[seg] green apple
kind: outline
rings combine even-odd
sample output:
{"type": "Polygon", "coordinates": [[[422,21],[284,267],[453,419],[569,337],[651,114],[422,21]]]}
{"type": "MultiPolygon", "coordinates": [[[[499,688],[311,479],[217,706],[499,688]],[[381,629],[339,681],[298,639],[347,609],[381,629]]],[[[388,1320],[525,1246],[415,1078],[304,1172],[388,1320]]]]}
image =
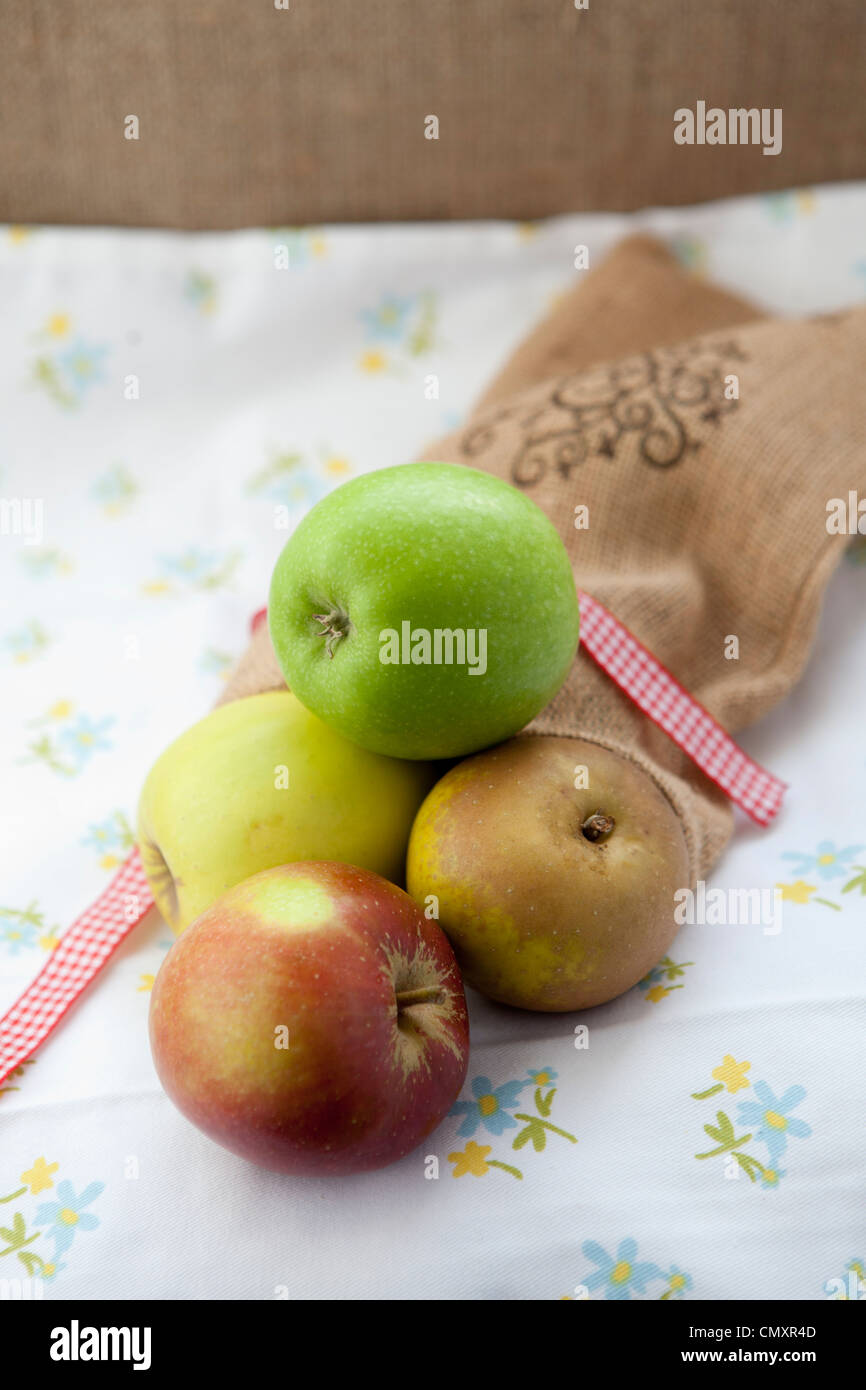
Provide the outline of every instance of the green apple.
{"type": "Polygon", "coordinates": [[[235,701],[213,711],[170,745],[153,766],[142,789],[138,818],[138,842],[146,875],[159,910],[176,932],[180,932],[229,888],[262,870],[298,860],[329,860],[357,865],[402,884],[405,852],[413,816],[434,778],[429,766],[387,758],[359,748],[315,717],[289,691],[274,691],[235,701]]]}
{"type": "Polygon", "coordinates": [[[578,601],[570,561],[555,528],[541,510],[519,490],[488,474],[459,465],[429,462],[387,468],[353,479],[325,497],[301,521],[277,561],[270,590],[269,621],[274,648],[287,683],[309,709],[357,744],[380,753],[414,760],[460,756],[506,739],[529,722],[559,689],[573,660],[579,633],[578,601]]]}

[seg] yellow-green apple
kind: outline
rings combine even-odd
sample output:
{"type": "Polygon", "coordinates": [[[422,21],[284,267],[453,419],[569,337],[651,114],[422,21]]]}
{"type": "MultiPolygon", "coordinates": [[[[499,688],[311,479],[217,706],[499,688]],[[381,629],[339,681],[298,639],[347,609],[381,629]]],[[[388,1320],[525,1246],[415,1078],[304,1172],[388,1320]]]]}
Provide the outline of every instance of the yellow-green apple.
{"type": "Polygon", "coordinates": [[[403,883],[405,851],[412,819],[434,777],[430,767],[366,752],[321,722],[288,691],[273,691],[224,704],[185,732],[163,752],[148,775],[139,801],[138,840],[145,872],[158,907],[174,930],[179,933],[226,889],[261,870],[295,860],[324,859],[353,863],[403,883]]]}
{"type": "Polygon", "coordinates": [[[407,860],[407,888],[416,901],[435,913],[451,941],[467,983],[499,1002],[540,1011],[569,1011],[604,1003],[630,988],[658,962],[676,933],[674,893],[689,886],[689,861],[683,829],[668,799],[635,763],[601,746],[578,738],[522,736],[456,765],[431,790],[413,824],[407,860]]]}
{"type": "Polygon", "coordinates": [[[381,1167],[409,1153],[433,1130],[455,1101],[465,1077],[468,1055],[468,1020],[460,975],[448,940],[402,890],[367,870],[334,863],[296,863],[262,872],[225,893],[174,944],[156,977],[150,1011],[150,1037],[156,1069],[166,1092],[185,1116],[219,1144],[261,1166],[296,1175],[336,1176],[381,1167]]]}
{"type": "Polygon", "coordinates": [[[460,465],[429,462],[380,469],[347,482],[316,504],[294,531],[277,562],[271,584],[268,617],[274,648],[287,682],[305,705],[356,743],[381,753],[408,758],[451,758],[498,742],[523,728],[554,695],[569,671],[578,641],[578,601],[570,561],[556,529],[539,507],[520,490],[489,474],[460,465]]]}

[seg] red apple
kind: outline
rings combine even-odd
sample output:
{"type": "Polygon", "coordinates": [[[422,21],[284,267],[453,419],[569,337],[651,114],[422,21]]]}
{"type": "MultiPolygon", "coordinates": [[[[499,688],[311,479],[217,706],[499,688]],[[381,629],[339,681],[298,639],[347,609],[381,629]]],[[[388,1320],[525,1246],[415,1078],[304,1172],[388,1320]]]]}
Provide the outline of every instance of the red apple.
{"type": "Polygon", "coordinates": [[[184,1115],[218,1143],[259,1165],[295,1175],[338,1175],[379,1168],[409,1153],[437,1126],[460,1092],[468,1062],[468,1021],[461,978],[448,939],[404,892],[371,871],[337,863],[299,862],[261,872],[229,890],[190,926],[171,948],[155,981],[150,1012],[150,1036],[155,1065],[164,1089],[184,1115]]]}

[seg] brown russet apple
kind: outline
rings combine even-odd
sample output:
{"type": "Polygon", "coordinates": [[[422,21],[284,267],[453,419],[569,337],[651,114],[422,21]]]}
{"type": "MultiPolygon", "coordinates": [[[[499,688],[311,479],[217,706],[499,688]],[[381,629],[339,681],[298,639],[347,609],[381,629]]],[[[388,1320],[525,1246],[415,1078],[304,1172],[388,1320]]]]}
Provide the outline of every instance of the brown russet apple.
{"type": "Polygon", "coordinates": [[[300,862],[266,870],[230,889],[200,916],[174,944],[156,977],[150,1011],[150,1034],[155,1067],[165,1090],[184,1115],[218,1143],[261,1166],[296,1175],[334,1176],[382,1167],[410,1152],[434,1129],[459,1095],[468,1061],[468,1022],[462,983],[451,946],[435,921],[426,919],[406,893],[373,872],[338,863],[300,862]]]}
{"type": "Polygon", "coordinates": [[[571,1011],[604,1003],[630,988],[658,962],[676,933],[674,893],[690,884],[687,846],[679,820],[666,796],[636,764],[603,746],[576,738],[523,735],[457,764],[431,790],[416,816],[408,845],[407,888],[418,904],[437,917],[453,945],[466,982],[496,1001],[536,1011],[571,1011]]]}

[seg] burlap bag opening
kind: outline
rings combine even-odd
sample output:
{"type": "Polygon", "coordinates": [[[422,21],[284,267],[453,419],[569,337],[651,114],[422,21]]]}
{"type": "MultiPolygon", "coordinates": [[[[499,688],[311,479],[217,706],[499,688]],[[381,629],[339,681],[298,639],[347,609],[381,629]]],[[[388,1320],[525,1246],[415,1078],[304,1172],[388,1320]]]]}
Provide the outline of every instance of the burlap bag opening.
{"type": "MultiPolygon", "coordinates": [[[[424,452],[424,458],[458,462],[491,472],[526,491],[555,522],[571,557],[578,585],[606,605],[730,733],[756,721],[789,691],[806,664],[828,579],[848,540],[827,530],[827,501],[866,491],[866,309],[798,321],[764,319],[752,306],[683,272],[660,245],[643,236],[626,240],[568,296],[521,346],[492,383],[465,427],[424,452]]],[[[733,821],[727,797],[612,682],[583,651],[579,651],[568,681],[527,732],[588,738],[633,759],[665,790],[684,824],[694,879],[706,875],[729,839],[733,821]]],[[[228,682],[224,701],[284,685],[264,624],[228,682]]]]}

